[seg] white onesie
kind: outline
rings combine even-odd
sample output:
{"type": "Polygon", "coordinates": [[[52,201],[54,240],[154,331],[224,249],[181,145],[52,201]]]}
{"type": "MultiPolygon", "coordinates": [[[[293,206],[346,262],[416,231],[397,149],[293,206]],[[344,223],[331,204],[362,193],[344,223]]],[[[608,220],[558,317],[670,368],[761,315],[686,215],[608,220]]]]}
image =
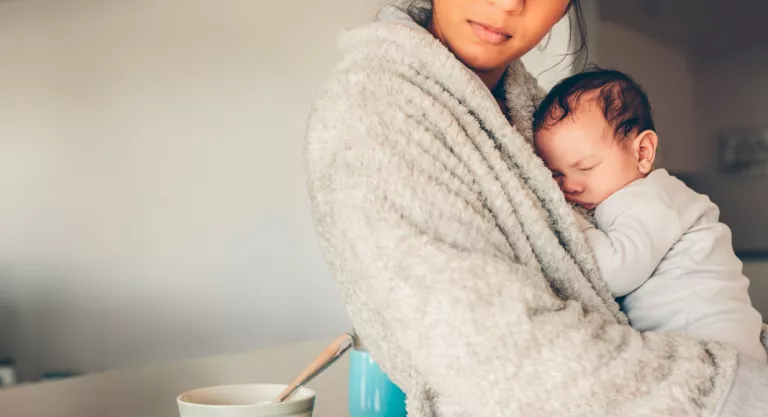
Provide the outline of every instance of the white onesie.
{"type": "Polygon", "coordinates": [[[748,292],[749,281],[742,273],[742,264],[733,251],[730,228],[719,222],[719,208],[707,197],[695,192],[665,170],[660,169],[614,193],[597,207],[595,217],[598,229],[577,215],[602,274],[634,327],[639,330],[684,333],[697,338],[723,342],[756,359],[766,362],[766,352],[759,340],[763,317],[752,307],[748,292]]]}

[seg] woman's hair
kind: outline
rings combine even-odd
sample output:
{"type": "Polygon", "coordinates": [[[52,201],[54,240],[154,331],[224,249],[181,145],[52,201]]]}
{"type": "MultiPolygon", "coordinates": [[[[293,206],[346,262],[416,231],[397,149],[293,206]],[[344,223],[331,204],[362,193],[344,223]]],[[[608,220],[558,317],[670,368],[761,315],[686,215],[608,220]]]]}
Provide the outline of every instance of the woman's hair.
{"type": "MultiPolygon", "coordinates": [[[[582,69],[587,66],[588,60],[587,31],[585,18],[581,4],[581,0],[571,0],[569,6],[569,20],[571,28],[570,42],[573,50],[572,55],[577,55],[573,66],[582,69]]],[[[395,4],[403,8],[417,22],[423,25],[427,24],[431,16],[432,6],[432,0],[394,0],[395,4]]]]}
{"type": "Polygon", "coordinates": [[[573,50],[572,54],[576,55],[574,67],[586,68],[588,61],[587,24],[581,4],[581,0],[571,0],[569,6],[569,21],[571,30],[570,41],[573,50]]]}
{"type": "Polygon", "coordinates": [[[424,26],[426,26],[431,16],[432,8],[432,0],[395,0],[394,3],[404,9],[415,21],[424,26]]]}

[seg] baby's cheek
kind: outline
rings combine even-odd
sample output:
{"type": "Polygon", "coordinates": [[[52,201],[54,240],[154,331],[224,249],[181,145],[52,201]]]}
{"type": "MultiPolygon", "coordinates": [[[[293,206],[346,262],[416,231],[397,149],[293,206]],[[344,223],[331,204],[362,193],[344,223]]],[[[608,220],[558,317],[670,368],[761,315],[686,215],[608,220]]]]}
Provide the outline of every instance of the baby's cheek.
{"type": "Polygon", "coordinates": [[[607,176],[599,181],[599,184],[595,184],[595,188],[593,188],[594,194],[594,199],[596,204],[599,204],[616,192],[622,188],[619,181],[616,181],[616,176],[607,176]]]}

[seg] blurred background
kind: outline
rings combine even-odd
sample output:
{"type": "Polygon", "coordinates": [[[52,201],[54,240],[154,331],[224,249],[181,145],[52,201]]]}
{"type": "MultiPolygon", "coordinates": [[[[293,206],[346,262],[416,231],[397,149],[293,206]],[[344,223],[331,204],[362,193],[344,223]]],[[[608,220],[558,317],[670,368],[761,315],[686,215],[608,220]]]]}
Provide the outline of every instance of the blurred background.
{"type": "MultiPolygon", "coordinates": [[[[50,371],[84,373],[250,349],[312,339],[347,330],[351,327],[315,239],[304,183],[302,153],[305,122],[316,94],[338,59],[334,38],[340,30],[372,19],[382,0],[277,1],[255,0],[0,0],[0,357],[14,358],[19,381],[34,381],[50,371]]],[[[739,145],[747,138],[761,137],[768,113],[768,32],[764,31],[768,4],[758,0],[586,0],[591,62],[629,72],[646,88],[654,107],[661,143],[661,164],[721,205],[723,220],[734,229],[734,243],[752,280],[753,303],[768,316],[768,173],[761,173],[761,142],[749,138],[751,149],[739,145]],[[724,139],[751,151],[733,154],[735,169],[725,170],[718,151],[724,139]]],[[[573,59],[567,56],[570,27],[562,21],[547,43],[524,59],[546,87],[570,73],[573,59]]]]}

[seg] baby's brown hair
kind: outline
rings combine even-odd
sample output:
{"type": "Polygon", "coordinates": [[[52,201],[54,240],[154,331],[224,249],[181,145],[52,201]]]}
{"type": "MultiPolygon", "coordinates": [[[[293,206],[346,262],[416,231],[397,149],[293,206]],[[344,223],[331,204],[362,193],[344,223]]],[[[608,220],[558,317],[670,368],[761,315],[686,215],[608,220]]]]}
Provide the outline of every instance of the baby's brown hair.
{"type": "Polygon", "coordinates": [[[651,107],[648,97],[639,84],[626,74],[619,71],[592,66],[587,70],[564,79],[554,86],[541,103],[534,114],[534,133],[553,125],[567,118],[576,108],[585,94],[596,94],[595,98],[598,105],[602,110],[606,120],[614,129],[614,134],[617,139],[623,140],[633,133],[637,134],[647,130],[655,130],[651,107]]]}

